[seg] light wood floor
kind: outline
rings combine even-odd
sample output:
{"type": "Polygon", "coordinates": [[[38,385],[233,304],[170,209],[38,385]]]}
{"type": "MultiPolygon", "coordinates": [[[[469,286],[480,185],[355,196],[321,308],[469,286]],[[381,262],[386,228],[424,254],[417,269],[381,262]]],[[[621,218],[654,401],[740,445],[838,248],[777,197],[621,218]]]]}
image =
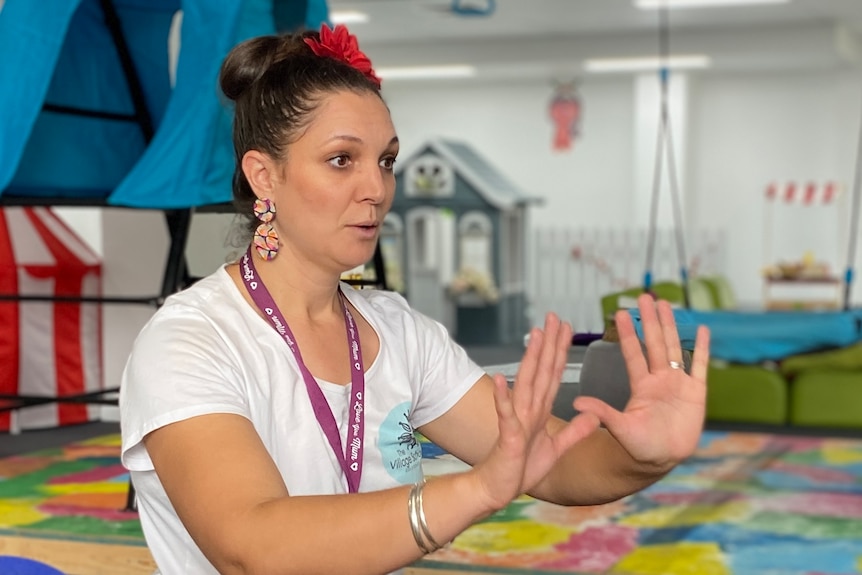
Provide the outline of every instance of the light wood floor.
{"type": "MultiPolygon", "coordinates": [[[[476,571],[468,571],[444,569],[431,569],[419,567],[404,568],[404,575],[476,575],[476,571]]],[[[482,571],[487,574],[492,573],[488,571],[482,571]]]]}
{"type": "Polygon", "coordinates": [[[0,555],[8,555],[36,560],[51,566],[68,575],[151,575],[155,569],[155,563],[146,547],[114,544],[103,544],[36,538],[0,536],[0,555]]]}
{"type": "MultiPolygon", "coordinates": [[[[0,536],[0,555],[8,555],[36,560],[51,566],[68,575],[151,575],[155,569],[155,565],[149,552],[145,547],[113,544],[102,544],[35,538],[0,536]]],[[[404,570],[405,575],[475,575],[475,572],[456,570],[443,570],[418,567],[409,567],[404,570]]]]}

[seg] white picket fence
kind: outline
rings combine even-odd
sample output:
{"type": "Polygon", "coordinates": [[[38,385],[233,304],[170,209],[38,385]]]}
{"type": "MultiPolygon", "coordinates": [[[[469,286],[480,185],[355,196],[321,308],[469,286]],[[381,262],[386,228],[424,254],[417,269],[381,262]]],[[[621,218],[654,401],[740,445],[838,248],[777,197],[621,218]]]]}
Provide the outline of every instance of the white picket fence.
{"type": "MultiPolygon", "coordinates": [[[[646,266],[647,230],[593,229],[548,229],[534,230],[528,241],[527,277],[528,315],[532,325],[541,325],[547,312],[552,310],[571,323],[576,332],[602,332],[600,299],[603,295],[628,288],[643,285],[646,266]]],[[[725,273],[725,232],[717,230],[701,230],[685,239],[684,246],[689,277],[725,273]]],[[[653,282],[665,280],[680,281],[680,269],[676,239],[672,229],[657,231],[652,269],[653,282]]]]}

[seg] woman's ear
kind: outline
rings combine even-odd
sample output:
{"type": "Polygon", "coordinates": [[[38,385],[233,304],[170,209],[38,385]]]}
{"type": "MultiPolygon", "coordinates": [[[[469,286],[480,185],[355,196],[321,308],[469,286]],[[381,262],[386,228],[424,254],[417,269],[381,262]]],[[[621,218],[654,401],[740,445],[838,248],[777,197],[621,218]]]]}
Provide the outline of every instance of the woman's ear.
{"type": "Polygon", "coordinates": [[[245,176],[255,194],[259,197],[270,197],[274,186],[275,164],[269,156],[257,150],[249,150],[243,156],[241,165],[245,176]]]}

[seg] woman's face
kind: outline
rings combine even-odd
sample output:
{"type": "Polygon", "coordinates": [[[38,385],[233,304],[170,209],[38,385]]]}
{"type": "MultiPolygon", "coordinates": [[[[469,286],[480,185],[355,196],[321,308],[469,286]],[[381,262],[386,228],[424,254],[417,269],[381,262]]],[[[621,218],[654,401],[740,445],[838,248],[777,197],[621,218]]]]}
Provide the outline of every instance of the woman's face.
{"type": "Polygon", "coordinates": [[[395,190],[394,163],[399,147],[388,109],[379,97],[373,94],[342,91],[323,96],[308,125],[295,141],[287,146],[273,193],[277,208],[276,222],[283,249],[291,250],[301,260],[329,268],[340,273],[369,261],[374,253],[383,219],[391,206],[395,190]]]}

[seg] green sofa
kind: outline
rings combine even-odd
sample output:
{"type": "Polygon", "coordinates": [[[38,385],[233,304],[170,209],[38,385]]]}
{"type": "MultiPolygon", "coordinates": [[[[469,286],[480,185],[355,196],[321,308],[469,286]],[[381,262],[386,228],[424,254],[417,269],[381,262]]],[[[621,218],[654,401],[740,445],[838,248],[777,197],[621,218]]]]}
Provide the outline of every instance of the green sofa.
{"type": "Polygon", "coordinates": [[[802,426],[862,428],[862,342],[843,348],[793,356],[783,359],[779,368],[789,385],[789,424],[802,426]]]}

